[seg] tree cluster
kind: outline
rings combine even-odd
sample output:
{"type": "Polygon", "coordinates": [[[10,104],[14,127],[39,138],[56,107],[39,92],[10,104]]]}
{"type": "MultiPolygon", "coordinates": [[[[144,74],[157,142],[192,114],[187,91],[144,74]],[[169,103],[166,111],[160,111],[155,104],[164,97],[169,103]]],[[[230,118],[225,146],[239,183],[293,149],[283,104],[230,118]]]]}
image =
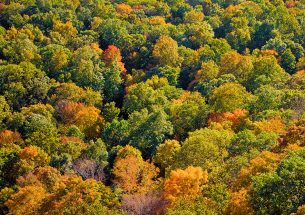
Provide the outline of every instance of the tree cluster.
{"type": "Polygon", "coordinates": [[[305,2],[300,0],[212,0],[5,0],[0,3],[0,214],[111,214],[150,215],[165,214],[174,215],[231,214],[305,214],[305,2]]]}

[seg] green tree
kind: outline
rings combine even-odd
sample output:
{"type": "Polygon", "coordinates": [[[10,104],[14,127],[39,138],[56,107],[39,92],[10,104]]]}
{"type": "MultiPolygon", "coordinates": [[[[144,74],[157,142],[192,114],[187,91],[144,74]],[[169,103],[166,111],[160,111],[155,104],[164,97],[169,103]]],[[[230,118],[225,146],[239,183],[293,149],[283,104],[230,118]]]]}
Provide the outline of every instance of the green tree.
{"type": "Polygon", "coordinates": [[[158,145],[160,144],[173,133],[173,127],[171,123],[167,114],[161,109],[157,109],[150,113],[145,109],[138,112],[137,111],[131,114],[128,120],[130,127],[130,133],[128,137],[129,143],[141,151],[145,159],[150,158],[155,152],[158,145]]]}
{"type": "Polygon", "coordinates": [[[6,121],[11,114],[10,108],[8,104],[5,99],[5,97],[1,96],[0,97],[0,128],[4,128],[5,126],[4,122],[6,121]]]}
{"type": "Polygon", "coordinates": [[[49,83],[49,79],[44,72],[36,68],[33,64],[27,62],[23,62],[18,65],[14,64],[2,65],[0,67],[0,79],[1,81],[0,86],[0,90],[1,94],[5,96],[9,105],[15,109],[19,109],[24,106],[37,103],[46,99],[48,91],[50,87],[49,83]]]}
{"type": "Polygon", "coordinates": [[[95,141],[90,141],[88,149],[86,150],[85,155],[89,158],[94,160],[103,166],[106,166],[108,163],[108,152],[105,144],[100,138],[95,141]]]}
{"type": "Polygon", "coordinates": [[[67,72],[70,59],[72,55],[70,50],[63,46],[55,44],[51,44],[44,47],[40,50],[41,56],[41,63],[43,67],[45,72],[47,73],[49,77],[54,78],[59,81],[69,80],[71,74],[67,72]]]}
{"type": "Polygon", "coordinates": [[[214,110],[218,112],[229,112],[239,108],[245,108],[249,101],[252,96],[251,93],[247,92],[245,88],[241,85],[236,83],[226,83],[213,90],[210,99],[211,104],[214,110]]]}
{"type": "Polygon", "coordinates": [[[102,113],[103,116],[106,121],[107,122],[111,122],[116,119],[117,119],[120,113],[120,109],[117,107],[116,107],[114,102],[109,102],[111,103],[106,103],[103,108],[102,113]]]}
{"type": "Polygon", "coordinates": [[[291,74],[293,74],[295,72],[296,66],[296,57],[295,57],[290,49],[288,49],[282,54],[281,59],[281,65],[285,70],[287,72],[291,74]]]}
{"type": "Polygon", "coordinates": [[[160,77],[166,77],[170,85],[176,86],[178,85],[178,81],[180,74],[180,69],[179,67],[175,67],[165,66],[166,67],[161,67],[155,68],[150,71],[151,75],[156,75],[160,77]]]}
{"type": "Polygon", "coordinates": [[[226,35],[226,38],[230,44],[233,48],[239,51],[243,51],[247,46],[248,43],[251,39],[251,35],[250,31],[251,31],[249,27],[248,28],[249,23],[248,19],[245,17],[235,17],[233,18],[232,19],[230,25],[231,32],[226,35]]]}
{"type": "Polygon", "coordinates": [[[186,28],[185,36],[187,40],[186,41],[186,46],[194,49],[198,49],[199,47],[209,43],[213,38],[214,37],[214,33],[212,28],[207,22],[203,21],[203,22],[192,24],[187,25],[186,28]]]}
{"type": "Polygon", "coordinates": [[[123,37],[128,34],[127,28],[127,23],[121,20],[117,19],[106,19],[105,21],[104,19],[98,27],[98,31],[100,34],[100,43],[102,48],[106,47],[109,45],[114,45],[118,46],[120,43],[123,37]]]}
{"type": "Polygon", "coordinates": [[[281,161],[275,172],[263,174],[259,176],[255,176],[253,179],[253,187],[251,191],[251,202],[254,209],[257,213],[289,214],[296,211],[298,206],[304,204],[304,180],[305,164],[304,160],[305,156],[305,150],[301,150],[296,152],[292,152],[286,157],[281,161]]]}
{"type": "Polygon", "coordinates": [[[188,138],[183,142],[180,150],[175,157],[175,161],[171,168],[171,169],[180,168],[185,168],[189,166],[197,166],[209,171],[216,169],[224,162],[224,158],[229,154],[226,148],[230,143],[232,135],[229,131],[223,130],[213,130],[208,128],[204,128],[190,133],[188,138]]]}
{"type": "Polygon", "coordinates": [[[253,71],[249,78],[247,83],[247,87],[253,91],[258,88],[262,85],[270,84],[272,86],[278,87],[283,86],[284,83],[288,80],[289,76],[279,65],[275,57],[273,56],[266,56],[262,57],[258,57],[253,60],[253,67],[254,65],[253,71]]]}
{"type": "Polygon", "coordinates": [[[128,90],[128,92],[124,99],[123,108],[127,113],[131,113],[135,111],[139,111],[144,108],[147,108],[148,110],[152,110],[153,106],[164,106],[168,101],[166,97],[164,96],[162,91],[156,90],[155,90],[150,86],[146,83],[139,83],[134,86],[130,86],[128,90]]]}
{"type": "Polygon", "coordinates": [[[122,79],[126,72],[126,70],[123,63],[121,62],[122,60],[120,49],[119,49],[111,44],[104,52],[102,58],[103,56],[103,60],[108,67],[104,73],[105,77],[105,86],[104,90],[105,98],[106,101],[110,101],[118,98],[123,92],[122,84],[123,80],[122,79]]]}
{"type": "Polygon", "coordinates": [[[95,90],[102,92],[104,85],[104,81],[103,72],[104,74],[103,64],[101,60],[101,51],[96,49],[91,46],[85,46],[76,50],[73,54],[72,59],[72,67],[69,71],[71,75],[71,80],[79,86],[84,87],[90,87],[95,90]]]}
{"type": "Polygon", "coordinates": [[[272,133],[263,132],[257,135],[255,135],[252,131],[246,130],[245,130],[238,133],[233,137],[229,147],[228,148],[229,154],[235,156],[239,155],[244,156],[248,153],[252,153],[250,152],[255,150],[260,151],[266,150],[270,148],[273,145],[277,144],[277,138],[278,138],[276,134],[272,133]]]}
{"type": "Polygon", "coordinates": [[[278,90],[273,87],[269,85],[263,85],[254,92],[255,97],[254,98],[252,102],[251,100],[250,109],[255,113],[257,113],[261,111],[270,110],[276,110],[283,104],[283,100],[284,92],[280,90],[278,90]]]}
{"type": "Polygon", "coordinates": [[[209,111],[208,105],[205,103],[205,99],[199,93],[193,92],[195,93],[186,93],[182,94],[180,98],[174,100],[170,106],[170,111],[171,121],[174,127],[174,133],[176,137],[182,139],[186,138],[187,133],[203,127],[206,125],[209,111]]]}

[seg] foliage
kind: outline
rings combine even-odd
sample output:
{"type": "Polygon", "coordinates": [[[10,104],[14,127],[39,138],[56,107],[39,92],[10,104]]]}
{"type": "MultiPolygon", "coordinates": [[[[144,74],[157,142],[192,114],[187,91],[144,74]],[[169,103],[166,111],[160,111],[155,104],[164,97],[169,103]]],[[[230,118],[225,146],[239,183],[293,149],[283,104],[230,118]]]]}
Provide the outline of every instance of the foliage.
{"type": "Polygon", "coordinates": [[[165,198],[169,200],[172,203],[176,201],[180,198],[187,200],[191,198],[194,198],[200,194],[202,185],[208,182],[208,175],[206,171],[204,172],[200,167],[196,167],[190,166],[184,170],[178,169],[171,172],[169,177],[165,182],[164,186],[165,198]]]}
{"type": "Polygon", "coordinates": [[[179,214],[183,215],[210,214],[304,214],[303,166],[305,141],[305,26],[305,0],[257,0],[253,1],[237,0],[220,1],[216,0],[125,0],[5,0],[0,3],[0,214],[179,214]]]}

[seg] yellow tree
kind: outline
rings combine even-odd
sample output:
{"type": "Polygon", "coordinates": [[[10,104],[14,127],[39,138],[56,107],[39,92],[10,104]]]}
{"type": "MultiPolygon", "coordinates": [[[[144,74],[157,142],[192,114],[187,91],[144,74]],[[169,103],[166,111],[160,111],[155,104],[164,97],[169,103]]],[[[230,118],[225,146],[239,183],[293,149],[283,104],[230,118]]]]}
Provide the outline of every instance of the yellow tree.
{"type": "Polygon", "coordinates": [[[112,193],[111,189],[93,179],[84,180],[80,177],[70,174],[64,175],[60,175],[59,171],[51,167],[36,168],[34,171],[18,179],[17,182],[18,188],[16,192],[9,197],[5,204],[8,208],[11,215],[32,214],[36,215],[41,214],[112,214],[118,214],[114,211],[119,202],[112,193]]]}
{"type": "Polygon", "coordinates": [[[94,137],[98,137],[99,134],[101,130],[104,125],[104,120],[100,115],[100,110],[94,107],[86,107],[79,111],[78,111],[76,115],[75,114],[74,122],[80,129],[83,132],[88,136],[93,138],[94,137]]]}
{"type": "Polygon", "coordinates": [[[56,43],[60,44],[65,45],[70,42],[73,38],[75,38],[78,32],[76,28],[73,25],[71,21],[67,21],[66,23],[62,23],[61,21],[57,20],[53,22],[53,31],[50,32],[51,39],[56,43]]]}
{"type": "Polygon", "coordinates": [[[27,186],[26,187],[20,188],[17,193],[13,194],[10,198],[6,203],[6,205],[9,209],[9,215],[16,215],[27,214],[38,215],[39,213],[39,209],[43,203],[45,196],[46,198],[46,193],[42,186],[27,186]]]}
{"type": "Polygon", "coordinates": [[[164,186],[165,198],[172,203],[180,199],[189,200],[196,198],[201,192],[202,185],[206,184],[208,181],[208,175],[207,171],[203,171],[202,169],[203,168],[190,166],[185,169],[186,170],[178,169],[171,172],[169,177],[165,182],[164,186]]]}
{"type": "Polygon", "coordinates": [[[138,193],[151,191],[154,187],[155,183],[153,179],[158,175],[158,169],[154,165],[148,162],[143,161],[139,151],[134,149],[129,146],[127,146],[118,152],[117,158],[114,164],[113,170],[114,178],[114,183],[117,187],[121,189],[126,193],[130,194],[134,193],[138,193]],[[129,150],[125,149],[127,147],[129,150]]]}
{"type": "Polygon", "coordinates": [[[223,74],[233,74],[241,83],[245,83],[248,79],[253,69],[253,66],[252,61],[250,56],[244,56],[240,54],[235,51],[225,53],[221,58],[220,67],[220,73],[223,74]]]}

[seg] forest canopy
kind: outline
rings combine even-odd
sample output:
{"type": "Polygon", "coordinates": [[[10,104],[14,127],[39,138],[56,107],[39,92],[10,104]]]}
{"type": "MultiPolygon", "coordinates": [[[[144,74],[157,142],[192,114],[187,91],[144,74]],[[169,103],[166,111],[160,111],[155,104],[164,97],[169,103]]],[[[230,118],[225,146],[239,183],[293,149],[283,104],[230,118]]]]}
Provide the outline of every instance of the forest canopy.
{"type": "Polygon", "coordinates": [[[177,215],[228,214],[232,215],[249,214],[305,214],[305,23],[305,2],[300,0],[125,0],[5,0],[0,3],[0,214],[102,214],[155,215],[160,214],[177,215]]]}

